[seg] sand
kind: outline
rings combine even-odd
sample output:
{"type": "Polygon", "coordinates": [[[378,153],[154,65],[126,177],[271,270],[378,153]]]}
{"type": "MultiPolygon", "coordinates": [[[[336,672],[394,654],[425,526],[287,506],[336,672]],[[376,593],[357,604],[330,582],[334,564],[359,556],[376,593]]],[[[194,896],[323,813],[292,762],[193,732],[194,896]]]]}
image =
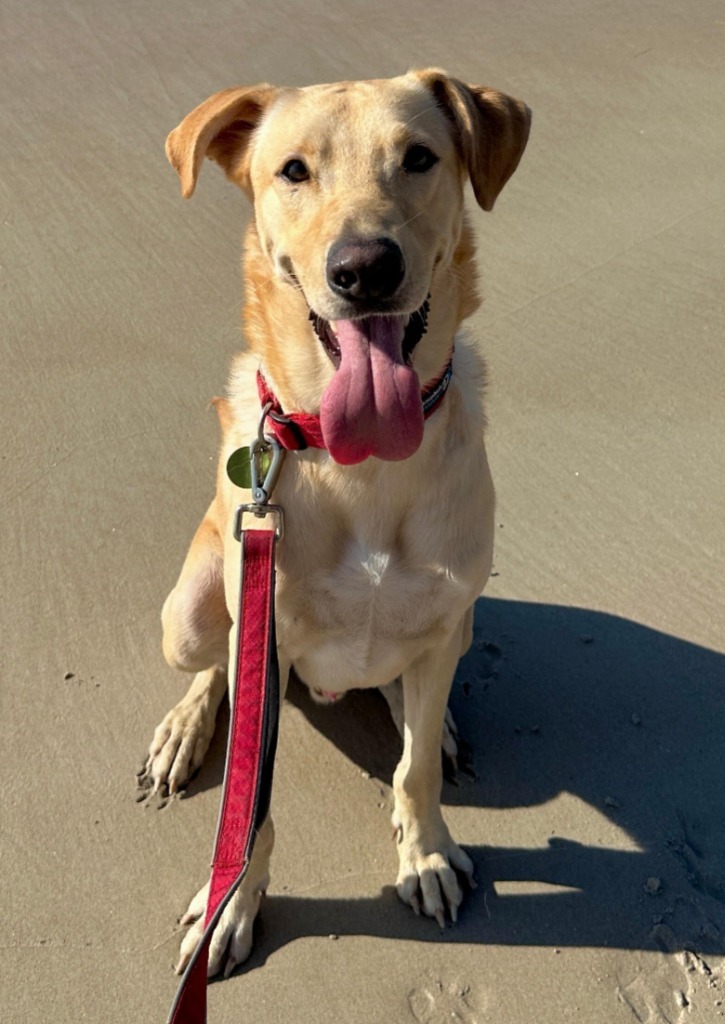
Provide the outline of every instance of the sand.
{"type": "Polygon", "coordinates": [[[477,610],[476,643],[453,684],[452,706],[470,749],[470,771],[444,787],[444,806],[453,831],[476,862],[480,883],[454,928],[415,918],[394,896],[396,856],[390,837],[390,780],[399,745],[381,698],[369,692],[322,710],[296,689],[283,712],[275,796],[278,836],[273,879],[249,966],[210,990],[210,1024],[412,1024],[713,1023],[725,1017],[725,632],[725,314],[725,16],[720,2],[497,4],[455,0],[438,9],[414,4],[173,2],[112,4],[7,0],[0,43],[2,255],[2,837],[2,1016],[10,1024],[163,1024],[176,986],[177,918],[207,873],[222,771],[223,729],[187,798],[160,809],[135,802],[133,773],[159,720],[181,695],[186,681],[162,661],[158,615],[213,486],[216,427],[207,400],[222,389],[239,336],[239,253],[246,203],[209,164],[192,203],[183,203],[162,151],[165,135],[191,107],[219,87],[263,80],[293,84],[392,74],[428,63],[520,95],[536,113],[529,151],[492,214],[474,213],[487,303],[472,322],[490,361],[490,454],[499,497],[495,576],[477,610]]]}

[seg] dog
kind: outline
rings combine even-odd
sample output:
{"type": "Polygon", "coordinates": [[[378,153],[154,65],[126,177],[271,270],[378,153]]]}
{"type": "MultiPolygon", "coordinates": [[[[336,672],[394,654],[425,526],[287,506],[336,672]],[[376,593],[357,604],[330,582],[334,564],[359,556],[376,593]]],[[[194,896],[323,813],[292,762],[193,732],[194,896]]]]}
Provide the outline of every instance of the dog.
{"type": "MultiPolygon", "coordinates": [[[[211,739],[236,642],[234,622],[239,594],[239,545],[233,533],[236,508],[250,497],[226,478],[228,455],[257,435],[261,412],[260,378],[284,415],[300,412],[319,418],[323,447],[304,446],[287,455],[272,499],[285,510],[285,535],[277,547],[277,640],[282,694],[292,668],[320,701],[331,701],[353,688],[384,687],[405,742],[393,781],[399,898],[444,925],[447,914],[455,922],[466,878],[473,885],[473,862],[452,838],[441,813],[441,746],[455,752],[455,735],[446,707],[456,664],[472,639],[473,607],[489,576],[493,552],[494,492],[484,444],[484,363],[477,347],[458,330],[478,305],[473,235],[464,212],[464,186],[469,179],[478,204],[488,212],[521,159],[532,119],[526,104],[490,88],[464,84],[438,69],[425,69],[387,80],[347,82],[303,88],[241,87],[218,92],[194,109],[168,137],[166,150],[187,198],[193,194],[204,158],[214,160],[250,200],[254,214],[244,244],[246,350],[234,360],[227,398],[215,400],[223,432],[216,491],[162,612],[164,654],[170,665],[195,675],[187,694],[156,730],[143,771],[145,786],[174,794],[199,767],[211,739]],[[425,419],[422,398],[438,390],[438,404],[425,419]]],[[[254,920],[267,884],[274,834],[270,815],[258,834],[248,873],[217,925],[209,951],[209,974],[228,973],[251,954],[254,920]]],[[[201,938],[208,885],[190,903],[177,971],[183,972],[201,938]]]]}

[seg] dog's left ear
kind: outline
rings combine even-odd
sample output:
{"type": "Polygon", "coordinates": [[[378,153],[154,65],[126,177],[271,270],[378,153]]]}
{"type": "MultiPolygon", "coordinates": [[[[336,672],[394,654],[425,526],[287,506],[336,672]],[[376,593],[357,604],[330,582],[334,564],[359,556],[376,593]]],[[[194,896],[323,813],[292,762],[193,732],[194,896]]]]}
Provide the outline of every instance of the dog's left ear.
{"type": "Polygon", "coordinates": [[[468,172],[478,204],[486,211],[490,211],[502,189],[518,165],[527,143],[531,122],[531,112],[525,103],[488,87],[464,84],[438,69],[428,69],[413,73],[432,93],[440,107],[452,123],[454,138],[462,160],[468,172]]]}
{"type": "Polygon", "coordinates": [[[194,109],[169,135],[166,142],[166,155],[179,176],[184,199],[193,195],[203,159],[207,156],[217,162],[231,180],[246,189],[248,185],[248,145],[252,134],[276,92],[274,87],[265,84],[256,86],[232,88],[214,94],[194,109]]]}

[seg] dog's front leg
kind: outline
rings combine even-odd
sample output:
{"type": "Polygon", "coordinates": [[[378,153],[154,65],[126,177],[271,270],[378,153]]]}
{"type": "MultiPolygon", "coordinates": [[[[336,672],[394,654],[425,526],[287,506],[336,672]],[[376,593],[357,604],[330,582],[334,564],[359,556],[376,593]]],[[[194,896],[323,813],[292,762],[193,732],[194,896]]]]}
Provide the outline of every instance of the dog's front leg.
{"type": "Polygon", "coordinates": [[[473,865],[469,857],[454,842],[443,819],[440,804],[442,778],[440,749],[448,695],[461,649],[461,625],[444,647],[424,653],[403,674],[404,704],[404,748],[402,757],[394,775],[395,808],[393,822],[397,837],[400,866],[396,886],[398,895],[418,913],[422,910],[444,927],[446,905],[454,922],[463,896],[456,870],[463,873],[473,886],[473,865]]]}
{"type": "MultiPolygon", "coordinates": [[[[244,962],[252,951],[254,922],[270,879],[269,865],[274,842],[274,828],[272,817],[268,814],[257,835],[251,860],[246,874],[240,886],[229,902],[215,928],[209,947],[207,975],[211,978],[223,971],[224,977],[228,977],[236,966],[244,962]]],[[[203,935],[209,887],[208,882],[194,897],[181,921],[181,925],[191,925],[182,942],[176,972],[182,975],[203,935]]]]}
{"type": "MultiPolygon", "coordinates": [[[[252,950],[254,922],[270,879],[269,866],[274,843],[274,826],[271,814],[268,814],[257,834],[251,859],[245,877],[223,912],[211,939],[208,958],[208,978],[223,971],[225,977],[248,958],[252,950]]],[[[202,937],[209,887],[208,883],[195,895],[180,923],[191,926],[181,944],[180,955],[176,970],[179,974],[183,973],[202,937]]],[[[284,699],[291,664],[279,651],[280,706],[284,699]]],[[[236,627],[230,631],[230,663],[234,664],[236,649],[236,627]]],[[[230,702],[234,705],[233,673],[230,673],[230,702]]]]}

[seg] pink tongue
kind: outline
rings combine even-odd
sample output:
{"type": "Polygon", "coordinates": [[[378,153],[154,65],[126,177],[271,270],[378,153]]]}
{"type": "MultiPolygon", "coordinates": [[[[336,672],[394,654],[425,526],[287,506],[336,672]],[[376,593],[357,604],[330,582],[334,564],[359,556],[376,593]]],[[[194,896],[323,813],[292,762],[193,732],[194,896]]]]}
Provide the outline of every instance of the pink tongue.
{"type": "Polygon", "coordinates": [[[405,319],[398,316],[374,316],[356,321],[336,321],[335,332],[341,355],[340,365],[323,395],[321,405],[321,427],[326,446],[335,461],[341,464],[356,464],[371,456],[390,461],[405,460],[419,448],[423,435],[424,421],[419,381],[416,372],[404,363],[402,353],[405,319]]]}

